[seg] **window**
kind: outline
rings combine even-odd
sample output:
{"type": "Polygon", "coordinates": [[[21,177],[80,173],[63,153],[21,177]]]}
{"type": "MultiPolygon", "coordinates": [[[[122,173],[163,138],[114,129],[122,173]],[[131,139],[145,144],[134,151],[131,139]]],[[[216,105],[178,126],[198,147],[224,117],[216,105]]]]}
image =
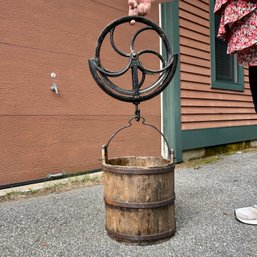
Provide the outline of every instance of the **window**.
{"type": "Polygon", "coordinates": [[[219,16],[213,14],[215,0],[211,0],[210,8],[210,22],[211,26],[210,30],[211,36],[211,71],[212,83],[211,87],[213,88],[229,90],[240,91],[244,91],[243,67],[239,66],[237,60],[237,55],[230,55],[226,54],[227,50],[227,43],[217,38],[217,34],[219,26],[220,18],[219,16]]]}

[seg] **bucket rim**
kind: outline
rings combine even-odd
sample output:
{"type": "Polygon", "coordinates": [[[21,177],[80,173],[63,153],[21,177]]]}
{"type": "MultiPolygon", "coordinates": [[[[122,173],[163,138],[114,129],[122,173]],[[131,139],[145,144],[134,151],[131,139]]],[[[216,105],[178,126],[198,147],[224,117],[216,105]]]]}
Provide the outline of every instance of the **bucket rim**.
{"type": "Polygon", "coordinates": [[[109,169],[113,169],[111,168],[122,170],[147,170],[166,169],[164,168],[169,169],[173,167],[175,167],[175,165],[173,162],[173,160],[166,159],[160,156],[159,157],[153,156],[122,156],[118,157],[109,158],[107,164],[103,159],[103,164],[102,162],[103,168],[107,168],[107,170],[103,169],[105,171],[109,171],[109,169]],[[108,163],[110,161],[122,159],[127,159],[130,158],[138,158],[147,159],[145,158],[154,159],[160,159],[168,163],[163,163],[162,165],[146,166],[139,166],[131,165],[129,166],[112,164],[108,163]]]}

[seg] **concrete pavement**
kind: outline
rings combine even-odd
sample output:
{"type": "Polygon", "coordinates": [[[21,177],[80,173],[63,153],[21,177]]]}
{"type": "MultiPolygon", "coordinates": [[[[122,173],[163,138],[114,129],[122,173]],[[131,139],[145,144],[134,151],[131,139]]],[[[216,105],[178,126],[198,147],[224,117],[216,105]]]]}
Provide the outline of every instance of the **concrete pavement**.
{"type": "Polygon", "coordinates": [[[176,211],[177,231],[175,236],[167,242],[150,246],[130,246],[118,243],[110,239],[106,234],[104,227],[104,219],[103,190],[102,186],[85,187],[66,192],[50,194],[43,196],[0,203],[0,257],[52,257],[56,256],[61,257],[114,257],[118,256],[131,257],[145,256],[154,257],[165,257],[169,256],[178,257],[252,257],[257,256],[257,226],[246,225],[239,222],[234,218],[234,208],[249,206],[257,203],[257,151],[220,156],[218,161],[207,164],[200,164],[195,167],[185,167],[181,166],[176,168],[175,190],[176,194],[176,211]]]}

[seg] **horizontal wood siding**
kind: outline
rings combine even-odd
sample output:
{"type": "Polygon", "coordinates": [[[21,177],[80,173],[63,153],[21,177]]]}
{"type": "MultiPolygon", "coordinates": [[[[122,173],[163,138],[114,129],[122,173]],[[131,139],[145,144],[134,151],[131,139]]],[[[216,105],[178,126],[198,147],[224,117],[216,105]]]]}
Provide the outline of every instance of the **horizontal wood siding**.
{"type": "MultiPolygon", "coordinates": [[[[89,72],[87,61],[93,57],[97,39],[102,29],[114,19],[127,15],[127,1],[114,0],[78,0],[74,1],[66,0],[18,0],[16,1],[1,1],[0,46],[0,146],[0,185],[36,179],[44,178],[50,173],[66,172],[71,173],[100,167],[101,147],[118,127],[126,124],[129,117],[134,114],[134,108],[132,104],[120,102],[106,95],[96,84],[89,72]],[[49,89],[54,81],[58,87],[61,95],[56,95],[49,89]],[[58,77],[54,80],[50,78],[50,72],[55,72],[58,77]]],[[[160,136],[153,131],[136,126],[136,128],[123,132],[110,147],[110,156],[127,154],[160,155],[160,136]]],[[[160,107],[159,96],[152,100],[141,104],[141,111],[148,121],[159,127],[160,123],[160,107]]],[[[106,43],[102,56],[104,65],[113,70],[122,68],[127,63],[124,59],[118,57],[106,43]]],[[[118,47],[128,51],[133,27],[120,30],[121,36],[116,38],[118,47]]],[[[153,38],[147,31],[144,39],[140,36],[138,46],[158,50],[159,46],[158,38],[153,38]]],[[[130,88],[131,80],[130,75],[118,81],[119,85],[130,88]]],[[[154,6],[150,18],[158,23],[158,7],[154,6]]],[[[151,66],[154,62],[149,58],[145,58],[144,64],[151,66]]]]}
{"type": "Polygon", "coordinates": [[[179,0],[180,30],[180,42],[181,64],[181,121],[183,130],[219,127],[253,125],[257,124],[257,116],[254,111],[249,86],[248,72],[245,68],[245,88],[244,92],[239,92],[224,90],[211,89],[211,68],[210,35],[210,25],[209,21],[210,17],[209,8],[209,0],[198,0],[194,1],[188,0],[179,0]]]}
{"type": "MultiPolygon", "coordinates": [[[[83,171],[101,167],[101,145],[105,143],[117,128],[125,124],[129,117],[116,115],[112,116],[94,115],[64,115],[42,116],[38,115],[10,116],[0,116],[0,131],[1,137],[0,160],[1,165],[0,172],[0,177],[1,185],[23,181],[42,178],[46,178],[47,174],[51,174],[65,172],[69,173],[83,171]]],[[[139,154],[146,155],[157,155],[160,148],[158,140],[159,136],[156,132],[148,128],[142,128],[140,124],[120,133],[109,146],[109,153],[110,157],[115,156],[139,154]]],[[[150,116],[147,121],[154,124],[160,124],[160,119],[156,116],[150,116]]]]}

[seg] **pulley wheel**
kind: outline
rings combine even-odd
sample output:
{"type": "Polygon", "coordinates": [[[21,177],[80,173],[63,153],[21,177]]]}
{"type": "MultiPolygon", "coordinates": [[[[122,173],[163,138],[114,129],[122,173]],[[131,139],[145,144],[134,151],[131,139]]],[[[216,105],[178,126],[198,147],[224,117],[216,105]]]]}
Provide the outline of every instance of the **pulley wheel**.
{"type": "Polygon", "coordinates": [[[160,27],[151,21],[143,17],[137,16],[126,16],[112,22],[104,28],[97,41],[97,46],[95,52],[95,58],[89,59],[89,66],[93,77],[101,89],[109,95],[119,100],[136,104],[138,104],[143,101],[150,99],[161,93],[168,85],[172,79],[176,70],[178,55],[172,55],[171,49],[166,35],[160,27]],[[111,71],[102,66],[100,56],[101,48],[107,35],[109,35],[111,45],[115,52],[122,57],[127,58],[128,62],[126,66],[118,71],[111,71]],[[138,23],[142,23],[143,27],[135,32],[130,42],[130,52],[126,53],[117,48],[114,41],[114,33],[117,27],[125,23],[128,27],[131,20],[135,20],[138,23]],[[135,46],[135,42],[139,34],[147,30],[151,30],[161,38],[166,55],[164,57],[159,53],[151,49],[136,51],[135,46]],[[151,54],[155,57],[159,57],[162,66],[159,70],[154,70],[144,67],[141,57],[145,54],[151,54]],[[111,81],[111,78],[120,77],[130,70],[132,71],[132,89],[125,89],[116,84],[111,81]],[[145,79],[147,75],[157,75],[157,78],[155,82],[149,85],[145,85],[145,79]],[[138,75],[139,71],[142,74],[140,80],[138,75]]]}

